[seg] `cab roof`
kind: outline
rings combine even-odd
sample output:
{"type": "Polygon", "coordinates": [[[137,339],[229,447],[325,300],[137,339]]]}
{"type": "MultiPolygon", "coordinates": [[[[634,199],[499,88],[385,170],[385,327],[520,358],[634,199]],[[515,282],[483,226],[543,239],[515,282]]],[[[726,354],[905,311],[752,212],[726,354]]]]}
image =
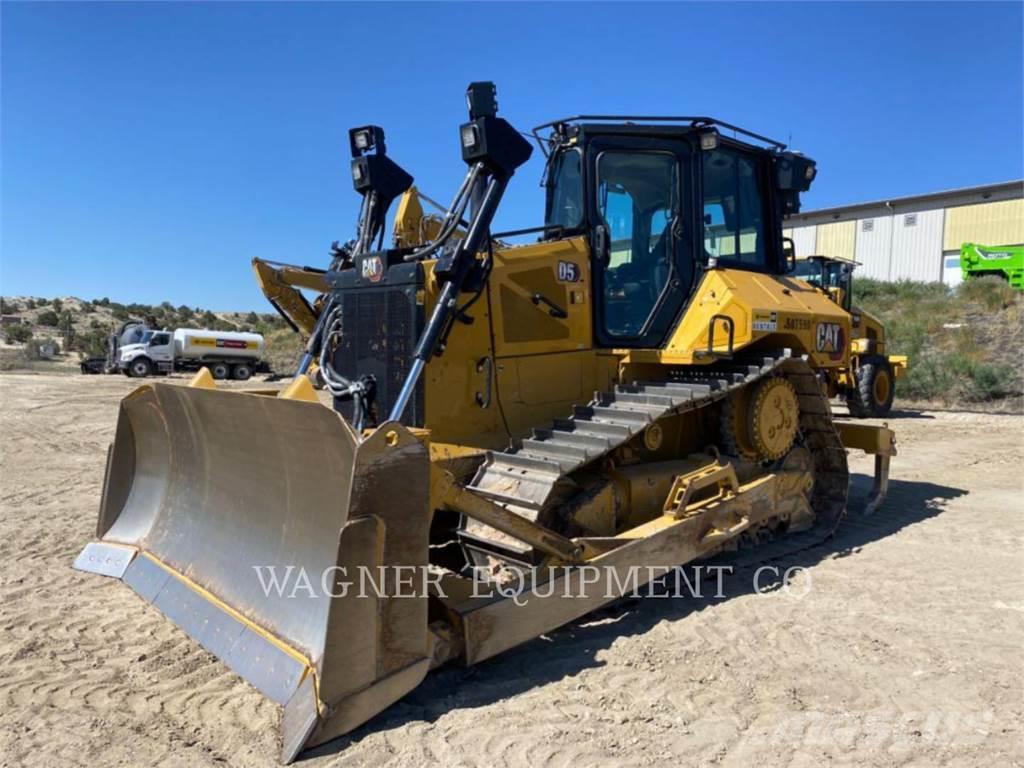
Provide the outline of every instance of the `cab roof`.
{"type": "Polygon", "coordinates": [[[761,144],[762,148],[780,152],[786,149],[786,144],[710,116],[652,116],[584,114],[554,120],[534,127],[531,133],[546,153],[544,144],[550,142],[558,135],[569,135],[572,128],[577,131],[645,135],[669,135],[692,132],[704,128],[710,128],[732,132],[734,136],[742,136],[761,144]],[[542,136],[541,131],[548,128],[552,129],[552,135],[542,136]]]}

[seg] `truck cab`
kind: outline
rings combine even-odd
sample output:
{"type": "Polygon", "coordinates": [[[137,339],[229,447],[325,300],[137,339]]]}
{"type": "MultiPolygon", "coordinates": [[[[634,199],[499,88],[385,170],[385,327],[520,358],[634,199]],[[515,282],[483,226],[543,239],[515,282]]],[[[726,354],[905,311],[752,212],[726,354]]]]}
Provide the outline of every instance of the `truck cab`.
{"type": "Polygon", "coordinates": [[[174,366],[174,342],[172,333],[167,331],[146,330],[138,343],[124,345],[120,351],[118,367],[125,375],[142,378],[157,372],[164,373],[172,371],[174,366]]]}

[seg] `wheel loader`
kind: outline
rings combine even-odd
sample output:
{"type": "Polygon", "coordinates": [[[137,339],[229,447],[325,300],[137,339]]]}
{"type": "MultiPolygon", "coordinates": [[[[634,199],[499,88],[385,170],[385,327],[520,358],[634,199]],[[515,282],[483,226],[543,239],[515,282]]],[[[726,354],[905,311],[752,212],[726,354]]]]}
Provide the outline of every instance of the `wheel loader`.
{"type": "Polygon", "coordinates": [[[842,397],[847,405],[850,415],[856,418],[874,417],[882,418],[890,414],[894,398],[896,381],[906,373],[908,366],[907,356],[887,354],[885,329],[880,320],[862,308],[852,305],[852,275],[858,263],[847,259],[817,255],[798,258],[794,275],[819,288],[851,314],[850,367],[825,368],[821,372],[826,381],[830,397],[842,397]]]}
{"type": "Polygon", "coordinates": [[[546,159],[544,223],[531,230],[491,231],[502,195],[534,147],[498,113],[494,85],[474,82],[467,92],[469,119],[457,132],[467,172],[446,213],[426,242],[383,248],[385,212],[396,198],[407,204],[412,178],[386,152],[383,130],[373,125],[350,130],[352,182],[363,198],[356,236],[323,278],[329,287],[295,378],[280,392],[224,391],[203,371],[187,386],[147,383],[122,400],[103,488],[96,541],[85,546],[74,567],[119,579],[281,707],[282,761],[362,725],[415,688],[432,669],[447,663],[475,664],[583,616],[692,562],[716,556],[765,560],[829,537],[846,511],[849,491],[848,448],[876,456],[870,508],[884,498],[895,437],[887,428],[833,422],[822,372],[850,365],[851,314],[821,291],[789,274],[795,266],[783,246],[782,223],[816,176],[814,161],[758,134],[709,117],[580,116],[552,121],[531,131],[546,159]],[[315,361],[325,379],[327,403],[314,392],[307,373],[315,361]]]}

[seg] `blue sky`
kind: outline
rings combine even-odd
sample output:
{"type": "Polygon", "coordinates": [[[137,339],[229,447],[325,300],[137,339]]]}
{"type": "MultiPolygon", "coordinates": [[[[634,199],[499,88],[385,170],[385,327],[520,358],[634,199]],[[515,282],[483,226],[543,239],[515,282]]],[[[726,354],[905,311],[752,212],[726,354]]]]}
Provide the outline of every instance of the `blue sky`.
{"type": "MultiPolygon", "coordinates": [[[[458,152],[457,124],[465,119],[464,90],[469,80],[495,80],[502,114],[520,129],[575,112],[710,114],[788,142],[818,160],[819,176],[804,205],[809,208],[1020,178],[1024,173],[1024,72],[1022,3],[507,4],[4,4],[0,8],[2,231],[0,235],[0,290],[5,294],[70,295],[269,311],[250,274],[251,256],[324,266],[330,241],[350,238],[358,203],[347,172],[347,127],[373,122],[385,126],[390,152],[433,198],[447,202],[465,171],[458,152]]],[[[541,218],[540,162],[536,157],[514,179],[497,223],[501,229],[537,225],[541,218]]]]}

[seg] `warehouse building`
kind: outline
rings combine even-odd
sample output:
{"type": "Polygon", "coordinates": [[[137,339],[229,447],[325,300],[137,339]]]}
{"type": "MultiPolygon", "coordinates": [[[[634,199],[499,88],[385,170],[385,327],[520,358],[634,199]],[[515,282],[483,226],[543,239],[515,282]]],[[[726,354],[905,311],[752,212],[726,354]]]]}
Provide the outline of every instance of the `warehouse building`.
{"type": "Polygon", "coordinates": [[[857,275],[883,280],[943,281],[951,285],[960,282],[959,251],[962,243],[969,242],[992,246],[1024,244],[1024,181],[1008,182],[803,212],[788,218],[784,235],[793,239],[798,257],[815,254],[853,259],[863,265],[857,268],[857,275]]]}

